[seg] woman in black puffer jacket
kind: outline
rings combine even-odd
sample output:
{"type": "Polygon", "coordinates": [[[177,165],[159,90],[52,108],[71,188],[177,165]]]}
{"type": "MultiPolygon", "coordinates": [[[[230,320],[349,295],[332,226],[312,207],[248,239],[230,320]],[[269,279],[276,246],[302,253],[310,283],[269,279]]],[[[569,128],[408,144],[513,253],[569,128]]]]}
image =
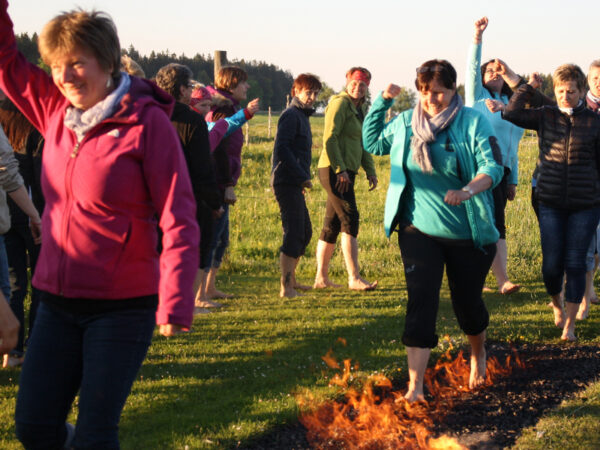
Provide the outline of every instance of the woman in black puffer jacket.
{"type": "Polygon", "coordinates": [[[586,253],[600,217],[600,116],[587,109],[583,100],[585,94],[586,78],[579,67],[571,64],[566,64],[559,67],[553,75],[554,89],[557,103],[542,97],[529,85],[523,86],[513,95],[502,117],[521,127],[538,131],[539,149],[536,195],[539,206],[539,220],[543,260],[542,273],[547,292],[552,298],[555,324],[563,329],[561,339],[572,341],[576,339],[574,332],[576,315],[585,290],[586,253]],[[560,298],[565,272],[567,277],[565,293],[566,314],[560,298]],[[525,110],[525,104],[535,105],[540,103],[545,105],[525,110]]]}

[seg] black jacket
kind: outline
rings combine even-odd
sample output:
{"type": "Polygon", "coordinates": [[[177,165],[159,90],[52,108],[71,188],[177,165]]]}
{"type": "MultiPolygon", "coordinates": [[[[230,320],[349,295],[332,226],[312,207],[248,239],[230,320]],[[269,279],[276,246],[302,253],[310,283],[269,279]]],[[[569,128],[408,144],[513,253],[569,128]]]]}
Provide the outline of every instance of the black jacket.
{"type": "Polygon", "coordinates": [[[518,126],[537,131],[538,135],[539,152],[537,172],[536,195],[540,202],[548,206],[561,209],[578,210],[600,206],[600,116],[586,108],[584,101],[575,109],[572,115],[564,113],[546,97],[542,96],[529,85],[524,85],[513,95],[502,117],[518,126]],[[529,109],[523,109],[527,103],[536,106],[541,103],[546,105],[529,109]]]}
{"type": "Polygon", "coordinates": [[[300,186],[304,182],[311,179],[310,167],[311,163],[312,136],[309,117],[315,110],[305,107],[295,96],[290,105],[279,118],[274,148],[272,158],[271,185],[283,184],[300,186]]]}
{"type": "Polygon", "coordinates": [[[190,107],[180,102],[176,102],[171,119],[171,121],[179,135],[187,164],[199,214],[201,207],[206,206],[216,211],[221,205],[221,194],[216,182],[213,161],[211,157],[207,126],[203,117],[190,109],[190,107]]]}

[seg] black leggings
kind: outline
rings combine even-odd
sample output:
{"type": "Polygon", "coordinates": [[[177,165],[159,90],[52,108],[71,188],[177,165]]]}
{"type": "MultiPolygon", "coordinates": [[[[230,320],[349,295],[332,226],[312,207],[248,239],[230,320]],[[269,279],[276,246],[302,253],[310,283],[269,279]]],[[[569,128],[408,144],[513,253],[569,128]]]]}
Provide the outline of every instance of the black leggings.
{"type": "Polygon", "coordinates": [[[495,225],[500,235],[500,239],[506,239],[505,210],[508,199],[508,187],[507,178],[510,173],[510,169],[504,168],[504,175],[499,184],[492,190],[492,194],[494,202],[495,225]]]}
{"type": "Polygon", "coordinates": [[[489,315],[481,296],[483,285],[496,251],[496,244],[485,245],[482,249],[476,249],[471,241],[456,240],[436,238],[423,233],[413,226],[409,225],[402,228],[399,233],[399,241],[406,279],[408,298],[405,326],[402,341],[408,347],[433,348],[437,345],[436,322],[439,303],[439,296],[445,265],[450,291],[452,305],[460,327],[466,335],[477,335],[486,329],[489,323],[489,315]]]}
{"type": "Polygon", "coordinates": [[[335,186],[338,177],[330,166],[325,168],[319,168],[319,177],[320,181],[327,193],[327,197],[326,210],[323,227],[320,236],[320,240],[330,243],[335,243],[340,231],[355,237],[358,235],[359,223],[359,213],[357,208],[354,189],[355,173],[347,171],[350,181],[349,190],[343,194],[339,192],[335,186]]]}
{"type": "Polygon", "coordinates": [[[273,188],[280,209],[283,231],[283,242],[280,248],[280,252],[289,257],[296,258],[303,256],[312,236],[312,226],[308,210],[306,205],[302,186],[286,185],[274,185],[273,188]]]}

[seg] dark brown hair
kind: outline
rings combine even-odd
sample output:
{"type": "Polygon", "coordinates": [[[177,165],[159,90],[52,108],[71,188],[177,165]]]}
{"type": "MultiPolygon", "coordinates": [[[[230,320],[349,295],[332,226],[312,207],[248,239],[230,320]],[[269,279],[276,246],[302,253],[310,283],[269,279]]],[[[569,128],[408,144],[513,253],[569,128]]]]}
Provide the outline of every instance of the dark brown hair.
{"type": "Polygon", "coordinates": [[[448,89],[455,89],[457,76],[455,69],[447,60],[434,59],[427,61],[417,68],[417,76],[415,81],[415,85],[418,91],[428,90],[431,83],[434,80],[448,89]]]}
{"type": "Polygon", "coordinates": [[[295,96],[297,92],[304,90],[319,90],[322,88],[322,84],[318,78],[314,75],[308,73],[299,74],[294,81],[291,90],[291,95],[295,96]]]}
{"type": "Polygon", "coordinates": [[[35,130],[33,126],[17,108],[7,96],[3,101],[0,101],[0,123],[7,137],[10,144],[15,152],[21,153],[25,153],[24,149],[26,145],[29,134],[35,130]]]}
{"type": "Polygon", "coordinates": [[[181,96],[181,87],[189,86],[192,76],[192,72],[187,66],[175,63],[171,63],[160,68],[156,75],[155,80],[157,85],[179,101],[181,96]]]}
{"type": "MultiPolygon", "coordinates": [[[[493,59],[488,61],[481,65],[480,69],[481,71],[481,76],[483,87],[488,90],[489,94],[493,96],[491,91],[487,88],[483,82],[486,70],[488,65],[495,62],[493,59]]],[[[501,88],[500,94],[506,96],[510,99],[513,93],[512,89],[509,87],[507,83],[503,80],[503,84],[501,88]]]]}

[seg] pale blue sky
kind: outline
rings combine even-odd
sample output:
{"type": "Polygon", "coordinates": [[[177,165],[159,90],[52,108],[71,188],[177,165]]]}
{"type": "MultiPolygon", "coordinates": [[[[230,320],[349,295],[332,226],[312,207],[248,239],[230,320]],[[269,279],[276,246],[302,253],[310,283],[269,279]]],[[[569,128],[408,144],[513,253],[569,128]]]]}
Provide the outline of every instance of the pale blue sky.
{"type": "Polygon", "coordinates": [[[363,65],[373,72],[372,92],[376,92],[391,82],[413,88],[415,68],[425,60],[438,57],[450,60],[457,70],[460,84],[464,79],[467,49],[472,37],[474,20],[485,14],[491,19],[484,37],[483,58],[501,57],[518,73],[537,71],[549,73],[560,64],[567,62],[579,64],[586,71],[591,60],[600,58],[600,0],[545,1],[519,0],[489,1],[485,0],[427,1],[374,0],[368,1],[307,0],[299,2],[263,0],[245,1],[234,0],[213,2],[182,0],[169,1],[139,0],[12,0],[9,9],[17,33],[40,31],[45,22],[61,11],[80,6],[86,9],[96,8],[108,12],[116,23],[123,48],[132,44],[142,53],[165,50],[178,54],[212,54],[214,50],[228,50],[228,57],[262,60],[290,71],[294,75],[307,71],[316,74],[337,90],[343,85],[345,70],[354,65],[363,65]]]}

